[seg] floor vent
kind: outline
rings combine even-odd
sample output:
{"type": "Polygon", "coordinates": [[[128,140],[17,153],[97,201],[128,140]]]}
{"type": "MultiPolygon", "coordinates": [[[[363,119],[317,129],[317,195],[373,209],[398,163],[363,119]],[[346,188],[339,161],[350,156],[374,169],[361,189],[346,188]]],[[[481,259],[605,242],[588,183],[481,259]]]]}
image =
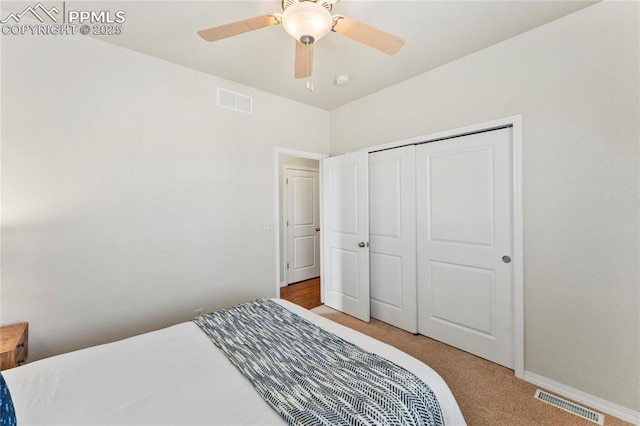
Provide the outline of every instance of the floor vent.
{"type": "Polygon", "coordinates": [[[252,113],[252,98],[248,96],[242,95],[222,88],[218,88],[217,95],[217,102],[219,106],[250,114],[252,113]]]}
{"type": "Polygon", "coordinates": [[[538,389],[535,393],[535,398],[573,414],[600,425],[604,425],[604,415],[578,405],[538,389]]]}

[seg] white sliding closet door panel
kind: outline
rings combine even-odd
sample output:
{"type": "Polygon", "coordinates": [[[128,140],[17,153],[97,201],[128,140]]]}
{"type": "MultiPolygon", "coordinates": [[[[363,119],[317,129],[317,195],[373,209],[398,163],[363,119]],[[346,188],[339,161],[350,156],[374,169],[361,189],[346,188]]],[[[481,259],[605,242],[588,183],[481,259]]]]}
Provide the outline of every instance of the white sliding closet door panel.
{"type": "Polygon", "coordinates": [[[416,217],[415,194],[415,145],[398,148],[369,154],[369,169],[370,268],[371,316],[385,322],[413,333],[417,333],[416,267],[416,217]]]}
{"type": "Polygon", "coordinates": [[[324,304],[353,316],[366,322],[370,321],[369,244],[368,153],[363,151],[322,160],[323,174],[323,261],[324,304]]]}
{"type": "Polygon", "coordinates": [[[512,193],[511,127],[420,145],[416,148],[418,259],[418,327],[420,333],[510,368],[514,368],[513,341],[513,274],[511,261],[513,240],[512,193]]]}

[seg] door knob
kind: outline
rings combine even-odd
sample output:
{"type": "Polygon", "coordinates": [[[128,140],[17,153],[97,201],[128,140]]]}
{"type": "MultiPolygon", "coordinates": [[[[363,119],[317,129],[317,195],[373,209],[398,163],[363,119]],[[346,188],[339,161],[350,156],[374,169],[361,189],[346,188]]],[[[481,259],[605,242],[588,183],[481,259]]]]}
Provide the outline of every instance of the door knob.
{"type": "Polygon", "coordinates": [[[363,246],[364,248],[366,244],[364,243],[366,242],[359,242],[358,246],[362,248],[363,246]]]}
{"type": "Polygon", "coordinates": [[[320,230],[319,226],[317,229],[316,227],[316,232],[319,232],[320,230]]]}
{"type": "Polygon", "coordinates": [[[505,263],[509,263],[511,262],[511,258],[508,256],[506,255],[502,257],[502,261],[505,263]]]}

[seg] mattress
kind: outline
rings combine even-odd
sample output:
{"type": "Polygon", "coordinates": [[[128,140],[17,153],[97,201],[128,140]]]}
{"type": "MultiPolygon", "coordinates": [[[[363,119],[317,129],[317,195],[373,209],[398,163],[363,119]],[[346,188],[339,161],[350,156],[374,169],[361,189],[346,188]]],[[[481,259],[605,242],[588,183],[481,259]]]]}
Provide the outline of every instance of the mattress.
{"type": "MultiPolygon", "coordinates": [[[[184,425],[280,425],[285,423],[258,394],[249,382],[211,341],[199,327],[190,321],[116,342],[85,349],[41,360],[2,372],[12,394],[19,425],[60,424],[104,425],[159,424],[184,425]]],[[[442,378],[428,366],[393,347],[322,317],[284,300],[274,299],[279,304],[328,331],[369,351],[380,355],[412,372],[431,387],[439,402],[446,425],[464,425],[465,421],[452,393],[442,378]]]]}

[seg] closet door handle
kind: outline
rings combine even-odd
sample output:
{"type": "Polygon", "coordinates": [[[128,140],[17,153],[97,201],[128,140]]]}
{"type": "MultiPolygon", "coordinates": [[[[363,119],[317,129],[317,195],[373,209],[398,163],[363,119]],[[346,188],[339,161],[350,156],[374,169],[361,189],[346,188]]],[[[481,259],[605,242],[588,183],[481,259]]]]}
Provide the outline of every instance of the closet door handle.
{"type": "Polygon", "coordinates": [[[368,247],[368,243],[362,242],[362,241],[358,243],[358,246],[362,248],[367,247],[368,247]]]}
{"type": "Polygon", "coordinates": [[[511,262],[511,257],[506,255],[502,257],[502,261],[507,264],[511,262]]]}

